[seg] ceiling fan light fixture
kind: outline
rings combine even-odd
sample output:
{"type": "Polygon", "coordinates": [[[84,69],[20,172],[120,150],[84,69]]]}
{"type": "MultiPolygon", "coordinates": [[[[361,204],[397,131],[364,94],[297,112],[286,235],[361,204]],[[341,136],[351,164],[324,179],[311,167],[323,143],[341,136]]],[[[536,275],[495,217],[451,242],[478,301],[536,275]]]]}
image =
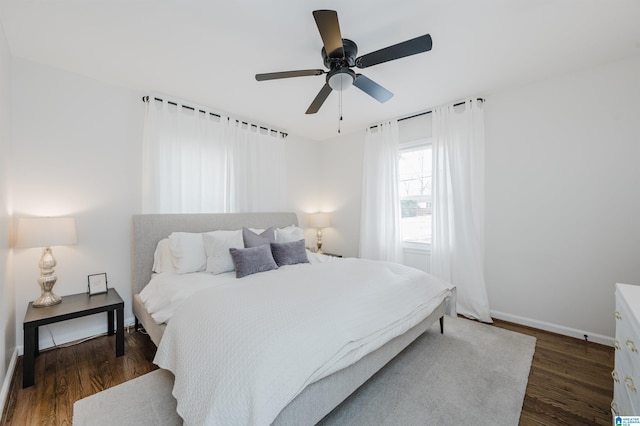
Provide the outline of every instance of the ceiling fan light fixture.
{"type": "Polygon", "coordinates": [[[333,90],[338,91],[342,91],[347,89],[352,86],[355,80],[356,76],[355,72],[348,68],[339,68],[332,71],[328,73],[327,78],[327,83],[333,90]]]}

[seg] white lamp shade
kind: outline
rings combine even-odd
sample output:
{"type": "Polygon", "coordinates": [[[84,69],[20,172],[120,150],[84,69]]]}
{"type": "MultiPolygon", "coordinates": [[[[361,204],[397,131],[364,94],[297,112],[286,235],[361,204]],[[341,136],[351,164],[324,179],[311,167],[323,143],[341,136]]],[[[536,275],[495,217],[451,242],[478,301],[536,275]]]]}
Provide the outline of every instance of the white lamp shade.
{"type": "Polygon", "coordinates": [[[18,224],[16,247],[24,248],[39,247],[46,247],[77,244],[75,219],[71,217],[39,217],[37,218],[20,218],[18,224]]]}
{"type": "Polygon", "coordinates": [[[314,228],[325,228],[330,226],[330,217],[328,213],[316,213],[311,215],[310,214],[309,222],[310,226],[314,228]]]}

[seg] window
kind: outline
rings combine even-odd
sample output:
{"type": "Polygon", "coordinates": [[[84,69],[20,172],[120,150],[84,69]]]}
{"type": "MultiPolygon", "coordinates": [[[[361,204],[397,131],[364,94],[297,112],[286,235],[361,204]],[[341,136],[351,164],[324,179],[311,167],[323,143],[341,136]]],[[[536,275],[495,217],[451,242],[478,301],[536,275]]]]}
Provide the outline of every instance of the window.
{"type": "Polygon", "coordinates": [[[405,248],[410,246],[426,248],[431,242],[432,234],[431,230],[432,224],[431,220],[432,214],[432,150],[431,139],[426,139],[400,145],[399,174],[399,194],[401,202],[401,225],[402,237],[405,248]]]}

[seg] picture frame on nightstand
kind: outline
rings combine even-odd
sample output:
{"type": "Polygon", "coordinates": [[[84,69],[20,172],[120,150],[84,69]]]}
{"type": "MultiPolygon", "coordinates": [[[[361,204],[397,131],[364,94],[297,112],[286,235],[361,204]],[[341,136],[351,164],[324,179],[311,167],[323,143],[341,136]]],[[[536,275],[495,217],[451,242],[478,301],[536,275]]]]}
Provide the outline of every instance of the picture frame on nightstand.
{"type": "Polygon", "coordinates": [[[93,274],[88,276],[88,293],[90,296],[98,294],[106,293],[108,291],[107,282],[107,273],[101,273],[99,274],[93,274]]]}

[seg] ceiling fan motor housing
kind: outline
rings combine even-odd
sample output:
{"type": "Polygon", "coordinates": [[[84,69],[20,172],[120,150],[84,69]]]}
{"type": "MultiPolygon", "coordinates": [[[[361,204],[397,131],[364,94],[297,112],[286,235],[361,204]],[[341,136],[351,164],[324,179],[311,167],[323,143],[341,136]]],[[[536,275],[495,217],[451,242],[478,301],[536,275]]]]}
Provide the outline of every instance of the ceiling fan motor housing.
{"type": "Polygon", "coordinates": [[[356,43],[348,39],[342,39],[343,45],[344,57],[334,58],[328,56],[324,47],[320,50],[322,55],[325,67],[331,70],[335,68],[347,67],[351,67],[355,66],[358,48],[356,43]]]}
{"type": "Polygon", "coordinates": [[[349,68],[355,66],[357,54],[357,47],[356,43],[348,39],[342,39],[344,57],[329,57],[324,47],[322,48],[321,52],[325,66],[330,69],[326,77],[326,82],[333,90],[340,91],[345,90],[352,86],[356,78],[356,73],[349,68]]]}

